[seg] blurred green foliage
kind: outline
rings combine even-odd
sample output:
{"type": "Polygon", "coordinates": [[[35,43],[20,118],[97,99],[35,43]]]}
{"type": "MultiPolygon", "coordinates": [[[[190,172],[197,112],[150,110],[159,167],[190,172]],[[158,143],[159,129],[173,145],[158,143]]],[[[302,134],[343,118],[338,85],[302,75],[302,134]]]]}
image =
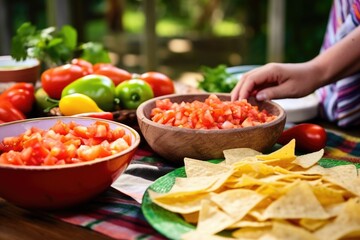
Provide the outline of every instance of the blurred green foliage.
{"type": "MultiPolygon", "coordinates": [[[[268,1],[262,0],[239,0],[213,1],[218,3],[211,16],[203,14],[212,0],[156,0],[157,32],[160,37],[174,37],[203,36],[215,38],[239,36],[245,42],[242,57],[242,64],[264,64],[266,60],[266,47],[267,25],[268,1]]],[[[323,38],[332,1],[328,0],[317,1],[309,0],[296,1],[288,0],[286,4],[286,17],[285,62],[292,62],[305,61],[315,56],[319,51],[323,38]]],[[[106,20],[106,0],[75,0],[81,2],[76,4],[72,0],[68,3],[73,7],[72,14],[75,18],[84,17],[81,22],[84,26],[75,26],[83,29],[79,29],[80,39],[83,34],[83,41],[98,41],[109,32],[106,20]]],[[[30,21],[39,28],[46,28],[46,0],[19,0],[13,1],[5,0],[8,6],[10,33],[14,34],[17,28],[26,21],[30,21]]],[[[122,18],[125,32],[132,34],[141,34],[146,20],[143,13],[142,6],[143,0],[124,0],[125,10],[122,18]]]]}

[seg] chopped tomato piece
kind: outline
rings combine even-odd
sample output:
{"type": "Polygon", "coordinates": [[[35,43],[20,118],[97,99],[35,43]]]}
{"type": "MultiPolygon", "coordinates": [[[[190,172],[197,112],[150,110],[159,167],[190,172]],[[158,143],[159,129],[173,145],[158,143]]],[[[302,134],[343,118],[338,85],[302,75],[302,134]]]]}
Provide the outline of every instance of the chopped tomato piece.
{"type": "Polygon", "coordinates": [[[206,100],[202,102],[197,100],[190,102],[173,103],[168,99],[157,100],[155,108],[152,109],[151,114],[151,120],[161,124],[186,128],[199,129],[218,129],[241,128],[249,126],[253,126],[274,120],[277,116],[270,115],[264,110],[260,111],[257,106],[253,106],[246,100],[241,100],[232,102],[228,101],[221,101],[215,94],[211,94],[206,100]]]}
{"type": "Polygon", "coordinates": [[[122,151],[128,148],[131,144],[131,136],[121,126],[111,130],[109,123],[98,121],[88,126],[79,125],[74,122],[66,123],[59,121],[46,131],[38,128],[32,128],[17,136],[4,138],[0,143],[0,164],[27,165],[55,165],[68,164],[85,161],[90,161],[99,158],[105,157],[122,151]]]}

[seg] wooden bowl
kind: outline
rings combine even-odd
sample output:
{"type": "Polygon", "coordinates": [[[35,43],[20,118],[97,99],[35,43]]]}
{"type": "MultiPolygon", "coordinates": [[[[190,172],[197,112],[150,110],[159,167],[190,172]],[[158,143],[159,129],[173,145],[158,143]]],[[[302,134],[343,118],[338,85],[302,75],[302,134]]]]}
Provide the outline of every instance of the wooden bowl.
{"type": "Polygon", "coordinates": [[[35,84],[39,78],[40,64],[37,59],[29,59],[22,61],[17,61],[10,57],[12,56],[0,56],[0,83],[15,82],[29,82],[35,84]]]}
{"type": "MultiPolygon", "coordinates": [[[[126,125],[114,121],[100,120],[109,123],[111,129],[121,126],[131,136],[132,144],[128,149],[110,156],[89,161],[63,165],[43,166],[21,166],[0,164],[0,183],[0,197],[20,207],[32,209],[59,209],[71,207],[83,203],[87,201],[108,189],[113,182],[126,170],[140,142],[140,137],[137,131],[126,125]]],[[[36,127],[42,129],[48,129],[52,126],[59,120],[68,123],[72,121],[84,126],[88,126],[100,119],[85,117],[44,117],[6,123],[0,125],[0,142],[6,137],[16,136],[24,132],[32,127],[36,127]]]]}
{"type": "MultiPolygon", "coordinates": [[[[178,165],[183,165],[183,161],[184,157],[194,158],[204,160],[223,158],[223,150],[233,148],[239,148],[243,147],[250,148],[263,152],[269,149],[274,145],[284,129],[286,119],[286,115],[283,109],[277,104],[271,101],[257,102],[250,99],[250,104],[258,106],[260,110],[265,109],[270,113],[278,117],[273,121],[256,126],[235,129],[201,130],[189,129],[163,125],[152,121],[149,117],[152,109],[155,107],[155,102],[160,99],[168,98],[173,102],[181,103],[182,101],[189,102],[196,100],[204,101],[209,95],[209,93],[198,93],[194,94],[176,94],[158,97],[149,100],[143,103],[138,107],[136,112],[139,126],[142,134],[149,145],[155,152],[167,160],[178,165]]],[[[230,94],[216,94],[222,100],[230,100],[230,94]]]]}

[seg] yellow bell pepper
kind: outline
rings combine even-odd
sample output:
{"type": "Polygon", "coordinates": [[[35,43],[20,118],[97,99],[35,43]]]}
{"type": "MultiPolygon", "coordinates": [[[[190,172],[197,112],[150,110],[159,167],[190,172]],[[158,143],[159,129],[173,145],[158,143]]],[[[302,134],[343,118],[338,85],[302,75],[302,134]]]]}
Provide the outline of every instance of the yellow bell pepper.
{"type": "Polygon", "coordinates": [[[69,116],[77,114],[92,112],[103,112],[103,110],[99,108],[95,101],[87,95],[79,93],[72,93],[74,94],[67,95],[62,97],[59,102],[59,109],[62,114],[66,116],[69,116]]]}

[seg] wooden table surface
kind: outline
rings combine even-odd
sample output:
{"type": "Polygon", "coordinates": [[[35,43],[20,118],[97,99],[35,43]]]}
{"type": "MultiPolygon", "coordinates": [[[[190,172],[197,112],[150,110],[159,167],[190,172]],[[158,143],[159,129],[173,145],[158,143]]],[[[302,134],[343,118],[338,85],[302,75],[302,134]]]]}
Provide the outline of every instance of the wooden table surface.
{"type": "Polygon", "coordinates": [[[0,198],[0,239],[7,240],[61,240],[65,239],[88,240],[109,240],[110,238],[97,232],[78,226],[70,224],[54,218],[49,214],[33,211],[24,210],[13,205],[0,198]]]}

